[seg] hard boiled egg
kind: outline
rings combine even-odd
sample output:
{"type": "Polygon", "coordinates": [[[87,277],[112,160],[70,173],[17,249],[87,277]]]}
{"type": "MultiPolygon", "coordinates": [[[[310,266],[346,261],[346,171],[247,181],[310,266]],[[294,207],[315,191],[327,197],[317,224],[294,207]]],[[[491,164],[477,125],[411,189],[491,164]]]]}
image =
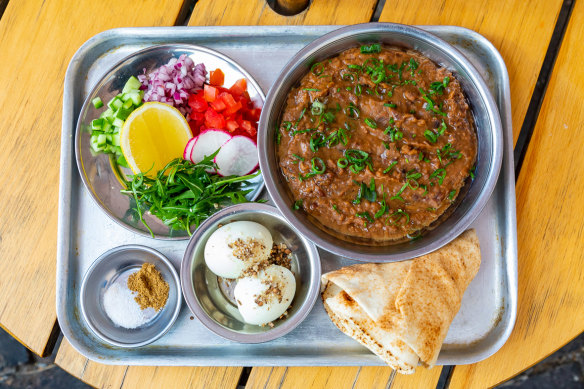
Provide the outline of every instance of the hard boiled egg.
{"type": "Polygon", "coordinates": [[[243,319],[247,324],[263,325],[279,318],[289,307],[293,299],[296,288],[296,282],[293,273],[285,267],[275,265],[271,265],[254,276],[248,276],[239,280],[234,290],[234,296],[243,319]]]}
{"type": "Polygon", "coordinates": [[[249,221],[237,221],[225,225],[217,229],[209,238],[205,246],[204,255],[206,264],[213,273],[220,277],[233,279],[241,276],[243,271],[254,264],[263,261],[269,257],[272,247],[273,240],[269,230],[260,224],[249,221]]]}

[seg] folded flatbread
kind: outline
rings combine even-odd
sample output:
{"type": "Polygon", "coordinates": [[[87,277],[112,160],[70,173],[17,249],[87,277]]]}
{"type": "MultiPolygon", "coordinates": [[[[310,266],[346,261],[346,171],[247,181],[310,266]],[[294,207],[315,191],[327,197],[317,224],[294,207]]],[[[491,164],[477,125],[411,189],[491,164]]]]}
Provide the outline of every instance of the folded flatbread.
{"type": "Polygon", "coordinates": [[[390,366],[401,373],[412,374],[419,363],[430,367],[434,365],[449,327],[460,307],[464,292],[478,271],[480,264],[480,250],[478,238],[474,230],[468,230],[451,243],[436,251],[413,260],[380,264],[363,264],[346,267],[323,275],[322,280],[324,306],[332,321],[340,330],[358,341],[380,357],[390,366]]]}

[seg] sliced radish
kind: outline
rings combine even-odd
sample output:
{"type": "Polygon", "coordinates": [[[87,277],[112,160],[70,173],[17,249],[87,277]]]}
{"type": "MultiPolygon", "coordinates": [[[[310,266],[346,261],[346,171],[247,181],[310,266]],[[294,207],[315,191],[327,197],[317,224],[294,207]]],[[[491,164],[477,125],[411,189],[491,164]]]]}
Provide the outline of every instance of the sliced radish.
{"type": "Polygon", "coordinates": [[[197,163],[203,160],[207,156],[211,155],[217,151],[224,144],[232,138],[228,132],[216,129],[209,129],[202,132],[198,135],[198,139],[194,145],[191,151],[190,159],[193,163],[197,163]]]}
{"type": "Polygon", "coordinates": [[[187,143],[183,153],[183,159],[188,160],[190,160],[191,152],[193,147],[196,142],[198,137],[193,137],[195,138],[191,138],[187,143]]]}
{"type": "Polygon", "coordinates": [[[247,137],[243,136],[235,136],[223,145],[214,160],[218,167],[218,174],[225,176],[235,175],[240,176],[248,174],[254,171],[258,165],[258,156],[257,147],[254,141],[247,137]]]}

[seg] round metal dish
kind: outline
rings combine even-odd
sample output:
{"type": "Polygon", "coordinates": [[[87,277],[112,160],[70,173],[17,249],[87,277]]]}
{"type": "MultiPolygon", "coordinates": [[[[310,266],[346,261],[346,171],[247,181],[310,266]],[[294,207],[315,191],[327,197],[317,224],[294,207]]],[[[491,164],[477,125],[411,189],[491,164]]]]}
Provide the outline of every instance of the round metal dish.
{"type": "MultiPolygon", "coordinates": [[[[87,97],[81,110],[76,129],[75,140],[76,161],[82,181],[93,199],[100,208],[118,224],[141,235],[151,237],[150,233],[138,219],[134,199],[119,192],[124,186],[125,174],[132,174],[131,170],[119,167],[114,159],[105,154],[95,154],[90,147],[90,124],[107,106],[96,110],[90,100],[99,97],[105,103],[118,94],[130,76],[141,74],[145,68],[147,73],[168,62],[171,58],[186,54],[197,63],[204,63],[208,71],[221,68],[225,75],[225,85],[231,85],[240,78],[246,78],[248,82],[248,90],[251,100],[258,106],[263,105],[265,97],[257,82],[241,67],[228,57],[211,49],[192,45],[178,44],[174,45],[154,46],[139,51],[122,60],[103,76],[87,97]]],[[[188,239],[188,232],[171,229],[154,216],[147,213],[143,216],[154,232],[155,238],[173,240],[188,239]]],[[[250,186],[244,189],[254,189],[246,196],[250,201],[255,200],[260,194],[265,184],[261,175],[250,182],[250,186]]]]}
{"type": "Polygon", "coordinates": [[[284,335],[291,331],[304,320],[314,305],[319,293],[321,270],[320,259],[316,247],[286,222],[276,208],[265,204],[246,203],[225,208],[204,221],[190,240],[181,265],[181,283],[184,297],[190,309],[209,330],[227,339],[242,343],[257,343],[269,341],[284,335]],[[275,321],[273,327],[252,325],[244,323],[236,305],[230,299],[228,288],[223,287],[221,280],[207,268],[204,258],[204,247],[211,234],[222,224],[241,220],[254,221],[263,225],[271,232],[274,243],[284,243],[292,252],[292,270],[296,278],[296,292],[286,318],[275,321]]]}
{"type": "Polygon", "coordinates": [[[485,83],[473,65],[454,47],[432,34],[411,26],[387,23],[370,23],[344,27],[325,35],[306,46],[290,60],[270,89],[260,118],[258,142],[260,165],[270,196],[285,218],[315,244],[335,254],[361,261],[386,262],[403,260],[429,253],[448,243],[469,227],[488,201],[497,181],[503,154],[502,126],[496,105],[485,83]],[[352,47],[374,42],[380,42],[387,45],[414,49],[453,72],[460,82],[469,101],[476,122],[478,142],[478,156],[476,166],[476,178],[468,187],[468,191],[450,215],[444,218],[438,226],[428,231],[419,239],[391,245],[374,245],[358,244],[335,237],[326,226],[320,226],[304,212],[291,210],[293,201],[279,169],[275,144],[275,132],[289,92],[309,70],[314,62],[321,61],[352,47]]]}
{"type": "Polygon", "coordinates": [[[121,347],[139,347],[153,342],[161,337],[171,328],[179,314],[182,302],[180,288],[180,281],[177,273],[171,262],[156,250],[140,245],[127,245],[114,248],[106,252],[96,259],[88,270],[83,279],[80,292],[80,305],[83,318],[94,333],[105,342],[121,347]],[[169,295],[165,306],[159,311],[145,324],[134,329],[127,329],[114,324],[105,311],[103,304],[104,295],[110,287],[121,280],[125,283],[129,275],[139,270],[143,263],[153,263],[164,279],[169,285],[169,295]]]}

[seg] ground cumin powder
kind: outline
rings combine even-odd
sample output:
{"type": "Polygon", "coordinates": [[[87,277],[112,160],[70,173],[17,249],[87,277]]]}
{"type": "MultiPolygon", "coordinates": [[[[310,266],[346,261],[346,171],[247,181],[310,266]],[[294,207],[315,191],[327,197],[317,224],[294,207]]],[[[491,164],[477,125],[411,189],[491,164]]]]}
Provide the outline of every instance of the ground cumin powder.
{"type": "Polygon", "coordinates": [[[141,309],[145,309],[151,307],[158,311],[164,307],[168,298],[169,286],[167,282],[162,277],[161,273],[157,270],[153,264],[149,263],[144,263],[139,271],[129,276],[128,281],[128,288],[138,293],[134,300],[140,305],[141,309]]]}

